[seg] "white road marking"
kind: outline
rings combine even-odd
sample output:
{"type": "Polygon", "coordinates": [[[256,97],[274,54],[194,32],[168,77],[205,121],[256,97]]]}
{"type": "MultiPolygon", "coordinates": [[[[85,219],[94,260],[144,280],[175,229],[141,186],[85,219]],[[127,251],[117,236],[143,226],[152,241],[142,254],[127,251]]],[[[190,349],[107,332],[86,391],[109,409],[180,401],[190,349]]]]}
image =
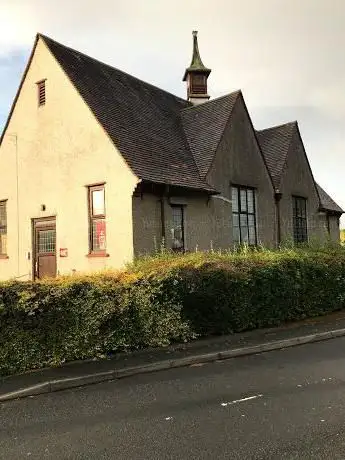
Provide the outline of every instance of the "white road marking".
{"type": "Polygon", "coordinates": [[[240,399],[231,401],[232,402],[221,403],[222,406],[225,407],[229,405],[233,405],[238,403],[243,402],[250,400],[256,399],[264,396],[261,394],[257,395],[256,395],[240,399]]]}

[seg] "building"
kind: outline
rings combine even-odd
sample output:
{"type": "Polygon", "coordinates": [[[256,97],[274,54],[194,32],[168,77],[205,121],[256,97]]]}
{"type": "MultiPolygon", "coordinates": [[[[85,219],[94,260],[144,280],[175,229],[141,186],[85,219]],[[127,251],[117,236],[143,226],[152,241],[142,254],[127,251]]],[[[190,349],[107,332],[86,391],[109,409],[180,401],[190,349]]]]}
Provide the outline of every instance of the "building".
{"type": "Polygon", "coordinates": [[[196,32],[193,32],[193,59],[183,78],[187,86],[187,100],[182,99],[59,43],[41,34],[37,35],[32,52],[0,140],[0,166],[2,173],[0,185],[0,279],[28,279],[120,267],[140,254],[152,252],[162,244],[177,251],[229,248],[241,243],[274,247],[285,241],[339,240],[339,218],[343,211],[315,182],[296,122],[259,131],[254,130],[242,93],[237,91],[210,101],[206,82],[211,70],[205,67],[200,57],[196,32]]]}

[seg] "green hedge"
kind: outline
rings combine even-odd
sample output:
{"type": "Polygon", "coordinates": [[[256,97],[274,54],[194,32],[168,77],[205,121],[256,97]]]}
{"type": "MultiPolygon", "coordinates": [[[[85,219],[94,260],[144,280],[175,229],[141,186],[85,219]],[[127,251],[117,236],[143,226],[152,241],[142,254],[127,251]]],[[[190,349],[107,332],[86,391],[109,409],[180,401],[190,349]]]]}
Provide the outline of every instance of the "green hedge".
{"type": "Polygon", "coordinates": [[[173,342],[190,340],[196,337],[230,333],[261,327],[276,325],[284,322],[323,314],[345,308],[345,250],[328,249],[272,252],[257,252],[242,254],[192,254],[184,256],[167,255],[139,261],[122,273],[103,273],[91,276],[77,276],[35,283],[29,282],[12,282],[0,283],[0,376],[46,366],[58,365],[66,361],[104,356],[116,352],[165,345],[173,342]]]}

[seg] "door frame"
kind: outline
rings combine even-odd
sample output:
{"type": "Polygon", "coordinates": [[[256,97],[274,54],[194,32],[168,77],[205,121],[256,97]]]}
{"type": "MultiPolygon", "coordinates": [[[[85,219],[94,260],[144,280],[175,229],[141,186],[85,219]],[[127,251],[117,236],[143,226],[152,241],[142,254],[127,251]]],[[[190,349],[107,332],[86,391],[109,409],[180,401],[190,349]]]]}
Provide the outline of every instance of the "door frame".
{"type": "MultiPolygon", "coordinates": [[[[56,216],[48,216],[50,217],[31,218],[32,224],[32,281],[39,279],[37,270],[36,269],[36,262],[38,262],[37,251],[37,237],[36,239],[37,228],[42,228],[47,229],[51,228],[55,229],[55,236],[56,234],[56,216]]],[[[55,275],[57,272],[57,246],[55,242],[55,275]]]]}

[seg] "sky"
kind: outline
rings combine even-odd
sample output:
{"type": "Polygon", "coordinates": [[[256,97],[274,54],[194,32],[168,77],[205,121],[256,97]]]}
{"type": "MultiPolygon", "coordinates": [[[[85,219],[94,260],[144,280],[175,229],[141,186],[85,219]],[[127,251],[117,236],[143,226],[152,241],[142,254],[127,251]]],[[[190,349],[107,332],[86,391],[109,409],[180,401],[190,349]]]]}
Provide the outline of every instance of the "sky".
{"type": "MultiPolygon", "coordinates": [[[[0,0],[0,133],[3,127],[33,44],[36,32],[41,32],[59,41],[184,98],[186,92],[182,77],[185,69],[190,63],[192,51],[192,30],[199,30],[199,47],[203,63],[213,70],[209,78],[209,94],[214,98],[238,89],[242,90],[255,127],[261,129],[297,119],[315,179],[345,210],[345,57],[345,0],[173,0],[22,0],[0,0]]],[[[345,216],[341,224],[345,228],[345,216]]]]}

